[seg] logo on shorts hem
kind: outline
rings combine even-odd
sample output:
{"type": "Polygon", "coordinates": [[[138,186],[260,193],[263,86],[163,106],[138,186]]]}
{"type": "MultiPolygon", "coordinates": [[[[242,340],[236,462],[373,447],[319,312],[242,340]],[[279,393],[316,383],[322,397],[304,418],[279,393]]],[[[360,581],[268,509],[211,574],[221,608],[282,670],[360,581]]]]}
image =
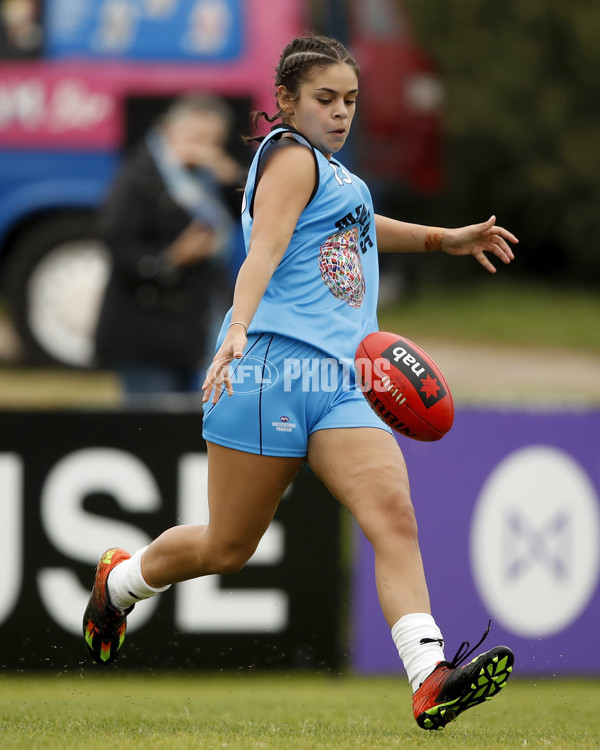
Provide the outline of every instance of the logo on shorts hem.
{"type": "Polygon", "coordinates": [[[291,422],[289,417],[284,415],[280,417],[279,421],[273,421],[272,424],[276,431],[281,432],[291,432],[297,427],[296,423],[291,422]]]}

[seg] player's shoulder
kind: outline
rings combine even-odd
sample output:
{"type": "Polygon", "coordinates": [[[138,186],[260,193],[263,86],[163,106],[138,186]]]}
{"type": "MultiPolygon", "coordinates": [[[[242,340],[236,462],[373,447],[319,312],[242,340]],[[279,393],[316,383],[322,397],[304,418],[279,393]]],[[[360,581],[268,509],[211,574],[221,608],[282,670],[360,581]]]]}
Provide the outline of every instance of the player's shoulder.
{"type": "Polygon", "coordinates": [[[313,149],[306,140],[300,140],[291,133],[283,132],[279,138],[273,138],[266,144],[261,159],[261,172],[269,165],[275,162],[281,165],[290,166],[294,166],[300,169],[314,168],[315,158],[313,149]]]}
{"type": "Polygon", "coordinates": [[[294,138],[282,137],[273,141],[273,145],[268,148],[262,156],[257,172],[257,180],[262,181],[267,174],[271,185],[276,185],[283,181],[287,183],[291,178],[300,191],[304,185],[311,194],[310,201],[314,195],[319,183],[319,168],[317,159],[311,146],[307,146],[294,138]]]}

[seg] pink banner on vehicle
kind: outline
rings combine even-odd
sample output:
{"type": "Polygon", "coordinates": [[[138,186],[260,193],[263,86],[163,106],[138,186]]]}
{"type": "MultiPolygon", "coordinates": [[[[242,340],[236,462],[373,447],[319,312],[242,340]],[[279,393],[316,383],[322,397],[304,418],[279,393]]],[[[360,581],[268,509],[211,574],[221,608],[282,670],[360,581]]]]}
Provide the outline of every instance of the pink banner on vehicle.
{"type": "Polygon", "coordinates": [[[101,150],[114,147],[121,139],[122,117],[118,99],[109,80],[80,75],[76,65],[64,66],[56,69],[34,65],[4,66],[0,80],[0,147],[87,149],[101,150]]]}

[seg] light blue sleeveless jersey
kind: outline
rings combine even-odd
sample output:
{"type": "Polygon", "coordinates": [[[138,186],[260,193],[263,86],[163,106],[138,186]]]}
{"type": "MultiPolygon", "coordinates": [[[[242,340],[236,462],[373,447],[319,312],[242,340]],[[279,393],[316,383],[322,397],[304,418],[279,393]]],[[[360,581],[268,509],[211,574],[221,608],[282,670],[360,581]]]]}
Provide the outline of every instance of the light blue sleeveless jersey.
{"type": "MultiPolygon", "coordinates": [[[[318,168],[318,183],[312,198],[300,217],[288,247],[268,286],[249,328],[249,333],[276,333],[308,343],[341,361],[353,360],[357,345],[364,336],[378,328],[376,315],[379,279],[374,213],[370,192],[362,180],[349,172],[336,159],[329,160],[296,131],[281,127],[274,130],[265,138],[255,156],[248,175],[242,210],[242,221],[245,243],[248,248],[253,221],[252,213],[257,174],[261,157],[272,142],[286,132],[291,132],[299,142],[311,148],[318,168]]],[[[219,344],[232,317],[229,310],[219,336],[219,344]]]]}

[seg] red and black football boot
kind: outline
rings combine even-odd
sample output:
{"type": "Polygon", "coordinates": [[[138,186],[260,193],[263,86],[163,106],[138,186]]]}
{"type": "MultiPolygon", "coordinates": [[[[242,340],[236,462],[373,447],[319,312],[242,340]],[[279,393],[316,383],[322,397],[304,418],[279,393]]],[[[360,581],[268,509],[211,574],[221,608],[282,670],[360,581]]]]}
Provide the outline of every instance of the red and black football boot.
{"type": "Polygon", "coordinates": [[[492,698],[503,688],[511,672],[514,661],[514,654],[507,646],[496,647],[476,657],[469,664],[458,666],[479,647],[489,632],[489,624],[484,636],[474,648],[469,650],[469,642],[464,642],[451,662],[441,661],[413,695],[413,711],[414,717],[420,727],[427,730],[438,730],[457,718],[460,713],[492,698]]]}
{"type": "Polygon", "coordinates": [[[133,610],[134,604],[122,612],[111,604],[107,584],[108,576],[115,566],[131,557],[124,549],[113,548],[106,551],[102,556],[96,569],[95,578],[92,593],[84,614],[83,623],[83,633],[88,650],[95,661],[102,664],[107,664],[116,658],[124,642],[128,614],[133,610]]]}

